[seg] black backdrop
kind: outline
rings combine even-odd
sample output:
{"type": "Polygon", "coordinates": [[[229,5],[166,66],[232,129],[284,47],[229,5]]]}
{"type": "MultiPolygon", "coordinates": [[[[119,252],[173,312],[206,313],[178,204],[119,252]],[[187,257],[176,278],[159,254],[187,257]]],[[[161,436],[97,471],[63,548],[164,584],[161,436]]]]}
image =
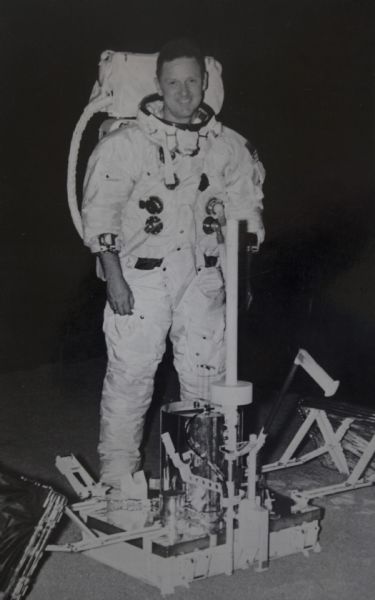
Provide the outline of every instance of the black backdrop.
{"type": "Polygon", "coordinates": [[[300,342],[330,356],[343,356],[334,363],[340,377],[351,371],[354,387],[359,379],[372,386],[375,316],[373,179],[374,103],[374,17],[371,1],[351,0],[159,0],[2,0],[0,9],[1,47],[1,229],[0,370],[30,368],[43,363],[79,359],[103,354],[103,342],[100,331],[103,289],[93,275],[93,262],[71,225],[66,202],[66,168],[71,134],[96,78],[98,58],[103,49],[155,52],[168,38],[189,34],[222,63],[226,97],[221,118],[255,143],[267,169],[265,209],[267,240],[262,253],[253,262],[252,282],[258,300],[253,303],[253,318],[241,331],[262,341],[257,357],[273,348],[283,367],[300,342]]]}

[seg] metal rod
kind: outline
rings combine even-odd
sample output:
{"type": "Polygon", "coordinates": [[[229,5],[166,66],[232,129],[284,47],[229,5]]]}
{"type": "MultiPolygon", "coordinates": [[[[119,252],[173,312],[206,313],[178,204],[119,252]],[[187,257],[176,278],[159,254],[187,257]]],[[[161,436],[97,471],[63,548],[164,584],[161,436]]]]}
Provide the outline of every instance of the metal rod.
{"type": "Polygon", "coordinates": [[[238,301],[238,221],[230,218],[227,223],[226,242],[226,256],[227,260],[226,265],[226,381],[226,385],[234,387],[237,383],[237,340],[238,336],[237,331],[238,301]]]}
{"type": "Polygon", "coordinates": [[[275,417],[280,408],[287,390],[288,390],[293,379],[296,371],[298,367],[298,365],[294,363],[288,375],[278,396],[276,400],[273,404],[264,424],[262,430],[267,434],[275,417]]]}

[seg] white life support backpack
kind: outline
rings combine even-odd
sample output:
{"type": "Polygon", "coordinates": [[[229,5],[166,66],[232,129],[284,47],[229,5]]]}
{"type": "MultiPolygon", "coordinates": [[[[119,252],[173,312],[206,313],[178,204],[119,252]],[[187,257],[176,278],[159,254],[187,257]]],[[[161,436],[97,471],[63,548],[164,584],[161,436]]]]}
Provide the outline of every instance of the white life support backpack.
{"type": "MultiPolygon", "coordinates": [[[[120,126],[123,122],[136,117],[139,104],[144,97],[157,92],[155,84],[156,62],[158,54],[139,54],[107,50],[102,53],[100,58],[98,79],[93,88],[89,102],[78,121],[73,134],[69,152],[67,183],[68,202],[73,224],[82,238],[82,225],[80,209],[77,198],[76,181],[76,174],[79,150],[82,137],[87,124],[94,114],[101,112],[106,113],[111,117],[110,126],[105,132],[111,131],[120,126]]],[[[206,57],[205,61],[208,75],[208,85],[204,98],[205,103],[209,105],[217,115],[220,111],[225,97],[221,75],[222,71],[221,64],[211,57],[206,57]]]]}

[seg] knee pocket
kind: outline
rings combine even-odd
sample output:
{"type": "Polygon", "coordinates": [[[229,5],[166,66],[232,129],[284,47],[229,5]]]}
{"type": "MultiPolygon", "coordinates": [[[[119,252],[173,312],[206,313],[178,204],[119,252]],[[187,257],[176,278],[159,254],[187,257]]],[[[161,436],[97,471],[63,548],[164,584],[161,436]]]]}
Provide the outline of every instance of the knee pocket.
{"type": "Polygon", "coordinates": [[[224,368],[225,355],[224,334],[224,318],[216,322],[216,326],[214,329],[206,326],[193,326],[188,329],[187,334],[185,358],[185,364],[189,370],[196,370],[199,372],[207,372],[207,375],[213,375],[221,372],[224,368]]]}
{"type": "Polygon", "coordinates": [[[185,332],[186,338],[183,352],[184,356],[184,368],[212,375],[223,371],[225,358],[224,336],[225,328],[225,296],[223,280],[221,274],[215,267],[202,270],[193,282],[186,299],[185,308],[186,330],[185,332]]]}

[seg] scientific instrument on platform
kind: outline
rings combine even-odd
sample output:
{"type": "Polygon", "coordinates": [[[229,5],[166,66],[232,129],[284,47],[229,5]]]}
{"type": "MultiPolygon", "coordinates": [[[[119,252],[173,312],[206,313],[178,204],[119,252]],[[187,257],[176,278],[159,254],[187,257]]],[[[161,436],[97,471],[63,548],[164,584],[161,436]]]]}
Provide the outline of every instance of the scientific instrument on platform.
{"type": "MultiPolygon", "coordinates": [[[[126,483],[127,497],[112,495],[105,486],[93,480],[73,456],[58,457],[56,463],[59,470],[66,476],[81,500],[67,509],[67,514],[82,530],[82,540],[61,546],[49,546],[49,550],[82,552],[97,560],[158,587],[164,595],[173,593],[177,586],[186,586],[194,580],[222,573],[229,574],[252,565],[258,570],[266,569],[273,558],[299,552],[320,551],[318,540],[322,509],[292,497],[284,496],[265,485],[262,473],[275,468],[281,468],[281,464],[260,466],[257,458],[266,438],[266,429],[243,438],[245,411],[252,401],[252,383],[237,380],[237,335],[238,221],[229,220],[226,234],[227,278],[227,310],[226,381],[212,384],[211,401],[174,402],[161,407],[161,444],[160,479],[147,482],[143,471],[135,473],[126,483]]],[[[338,386],[305,351],[299,350],[293,369],[301,365],[330,396],[338,386]]]]}

